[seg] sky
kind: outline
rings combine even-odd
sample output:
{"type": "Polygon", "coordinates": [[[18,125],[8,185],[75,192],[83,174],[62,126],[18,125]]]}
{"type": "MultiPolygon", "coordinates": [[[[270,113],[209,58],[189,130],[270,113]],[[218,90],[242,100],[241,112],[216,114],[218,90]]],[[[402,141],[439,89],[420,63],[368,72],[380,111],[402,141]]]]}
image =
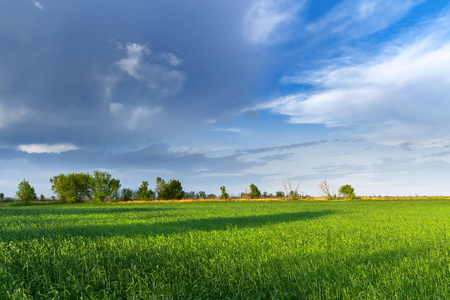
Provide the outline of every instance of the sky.
{"type": "Polygon", "coordinates": [[[120,180],[123,188],[137,189],[141,181],[147,181],[153,189],[157,178],[181,180],[184,190],[220,194],[219,186],[225,186],[229,193],[236,195],[246,191],[252,183],[268,193],[283,191],[283,181],[290,181],[304,195],[319,196],[318,184],[325,178],[335,192],[344,184],[352,184],[358,196],[450,195],[450,2],[440,0],[215,0],[168,1],[138,0],[59,1],[49,0],[7,0],[0,5],[0,192],[13,198],[20,180],[26,179],[35,188],[37,195],[52,196],[50,178],[61,173],[107,171],[120,180]]]}

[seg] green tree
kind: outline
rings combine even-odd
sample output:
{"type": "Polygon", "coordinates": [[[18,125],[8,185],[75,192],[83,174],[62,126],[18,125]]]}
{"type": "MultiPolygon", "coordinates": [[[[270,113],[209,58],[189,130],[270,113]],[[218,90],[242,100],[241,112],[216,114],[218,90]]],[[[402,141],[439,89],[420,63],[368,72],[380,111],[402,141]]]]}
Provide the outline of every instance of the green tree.
{"type": "Polygon", "coordinates": [[[197,199],[206,199],[207,196],[205,191],[199,191],[196,195],[197,199]]]}
{"type": "Polygon", "coordinates": [[[157,177],[156,182],[156,186],[155,190],[157,194],[157,198],[160,200],[166,199],[165,198],[164,192],[165,184],[166,184],[164,180],[159,177],[157,177]]]}
{"type": "Polygon", "coordinates": [[[285,197],[285,193],[282,191],[277,191],[276,193],[276,197],[279,198],[284,198],[285,197]]]}
{"type": "Polygon", "coordinates": [[[133,191],[129,188],[123,188],[121,192],[121,195],[122,201],[128,201],[132,199],[133,197],[133,191]]]}
{"type": "Polygon", "coordinates": [[[19,183],[18,187],[18,191],[16,193],[16,197],[20,199],[19,200],[27,202],[33,200],[37,200],[37,196],[36,195],[35,190],[29,183],[29,182],[24,179],[23,181],[19,183]]]}
{"type": "Polygon", "coordinates": [[[221,192],[221,199],[224,199],[225,200],[229,198],[229,195],[226,191],[225,186],[221,186],[220,188],[221,192]]]}
{"type": "Polygon", "coordinates": [[[51,188],[61,201],[66,201],[70,203],[79,202],[84,198],[92,198],[92,192],[90,186],[90,182],[91,178],[88,173],[72,173],[67,175],[61,174],[50,179],[52,186],[51,188]]]}
{"type": "Polygon", "coordinates": [[[178,199],[176,200],[183,199],[185,195],[185,193],[182,188],[181,182],[179,180],[171,179],[169,182],[164,184],[164,189],[163,193],[164,197],[163,199],[167,200],[178,199]]]}
{"type": "Polygon", "coordinates": [[[112,178],[111,174],[106,172],[96,170],[98,171],[94,171],[93,175],[90,180],[90,187],[92,191],[93,196],[96,202],[101,202],[110,201],[119,189],[120,187],[120,180],[115,180],[117,179],[112,178]]]}
{"type": "Polygon", "coordinates": [[[153,199],[154,196],[154,192],[150,189],[148,187],[148,181],[142,181],[140,185],[138,190],[139,200],[148,200],[153,199]]]}
{"type": "Polygon", "coordinates": [[[340,194],[346,198],[351,199],[357,198],[356,197],[354,192],[354,188],[350,185],[346,184],[348,185],[343,185],[339,190],[339,194],[340,194]]]}
{"type": "Polygon", "coordinates": [[[185,195],[185,193],[182,188],[181,182],[178,180],[172,179],[168,182],[167,183],[162,179],[158,176],[156,183],[156,189],[158,199],[162,200],[166,200],[183,199],[185,195]]]}
{"type": "Polygon", "coordinates": [[[185,198],[190,199],[196,199],[196,195],[195,191],[190,191],[189,193],[185,193],[185,198]]]}
{"type": "Polygon", "coordinates": [[[252,183],[250,186],[250,198],[253,199],[259,198],[261,195],[261,193],[257,187],[257,186],[252,183]]]}
{"type": "Polygon", "coordinates": [[[4,193],[0,193],[0,201],[4,201],[4,193]]]}

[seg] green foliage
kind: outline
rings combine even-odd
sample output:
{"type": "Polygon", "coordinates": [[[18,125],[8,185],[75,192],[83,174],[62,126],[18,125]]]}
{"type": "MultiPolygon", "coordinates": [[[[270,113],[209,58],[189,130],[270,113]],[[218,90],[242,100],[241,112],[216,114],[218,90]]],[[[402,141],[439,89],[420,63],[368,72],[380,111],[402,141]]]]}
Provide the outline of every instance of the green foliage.
{"type": "Polygon", "coordinates": [[[164,194],[167,200],[176,199],[183,199],[183,198],[185,194],[182,188],[181,182],[177,180],[173,179],[172,179],[165,185],[164,194]]]}
{"type": "Polygon", "coordinates": [[[83,198],[92,198],[91,193],[90,182],[91,178],[88,173],[72,173],[67,175],[61,174],[50,179],[52,186],[51,188],[61,201],[66,201],[70,203],[81,202],[83,198]]]}
{"type": "Polygon", "coordinates": [[[130,201],[133,197],[133,191],[129,188],[123,188],[121,192],[121,195],[122,201],[130,201]]]}
{"type": "Polygon", "coordinates": [[[282,191],[277,191],[276,193],[276,197],[279,198],[284,198],[285,197],[285,193],[282,191]]]}
{"type": "Polygon", "coordinates": [[[281,202],[175,203],[132,205],[100,205],[84,204],[76,205],[0,206],[0,299],[447,299],[450,292],[449,250],[450,204],[448,200],[412,200],[414,201],[281,202]]]}
{"type": "Polygon", "coordinates": [[[185,198],[190,199],[196,199],[196,195],[195,191],[191,191],[191,192],[185,194],[185,198]]]}
{"type": "Polygon", "coordinates": [[[206,199],[207,197],[206,192],[204,191],[200,191],[196,194],[196,198],[199,199],[206,199]]]}
{"type": "Polygon", "coordinates": [[[91,187],[93,197],[96,202],[101,202],[110,201],[119,189],[120,187],[120,181],[112,178],[111,174],[106,172],[96,170],[98,171],[94,171],[93,175],[90,179],[90,189],[91,187]]]}
{"type": "Polygon", "coordinates": [[[0,193],[0,200],[1,202],[4,201],[4,193],[0,193]]]}
{"type": "Polygon", "coordinates": [[[160,177],[157,177],[156,181],[156,185],[155,192],[156,190],[158,200],[162,200],[165,199],[164,191],[166,182],[160,177]]]}
{"type": "Polygon", "coordinates": [[[339,190],[339,194],[340,194],[346,198],[351,199],[357,198],[356,197],[354,192],[354,188],[350,185],[346,184],[348,185],[343,185],[339,190]]]}
{"type": "Polygon", "coordinates": [[[226,191],[225,186],[221,186],[220,188],[221,192],[221,199],[224,199],[225,200],[229,198],[229,196],[227,192],[226,191]]]}
{"type": "Polygon", "coordinates": [[[42,193],[40,196],[40,201],[45,201],[45,197],[42,193]]]}
{"type": "Polygon", "coordinates": [[[261,195],[261,193],[257,187],[257,186],[252,183],[250,186],[250,198],[253,199],[259,198],[261,195]]]}
{"type": "Polygon", "coordinates": [[[144,200],[146,201],[154,198],[154,192],[150,189],[148,187],[148,181],[142,181],[140,185],[138,190],[139,200],[144,200]]]}
{"type": "Polygon", "coordinates": [[[185,195],[185,193],[182,188],[181,182],[178,180],[172,179],[168,182],[167,183],[159,177],[158,176],[156,183],[156,191],[158,195],[158,199],[163,200],[176,200],[183,199],[185,195]]]}
{"type": "Polygon", "coordinates": [[[31,187],[31,186],[27,180],[26,182],[25,178],[23,181],[19,183],[18,187],[18,191],[16,193],[16,197],[20,199],[19,200],[26,202],[34,200],[37,200],[37,198],[34,187],[31,187]]]}

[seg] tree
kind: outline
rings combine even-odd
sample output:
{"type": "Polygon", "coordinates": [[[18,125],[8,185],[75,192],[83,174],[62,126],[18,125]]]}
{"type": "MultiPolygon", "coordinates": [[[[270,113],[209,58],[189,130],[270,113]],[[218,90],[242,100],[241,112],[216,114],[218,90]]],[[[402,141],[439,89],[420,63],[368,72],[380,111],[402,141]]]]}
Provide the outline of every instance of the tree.
{"type": "Polygon", "coordinates": [[[157,194],[157,198],[160,200],[165,199],[164,193],[165,181],[159,177],[157,177],[156,182],[156,186],[155,190],[157,194]]]}
{"type": "Polygon", "coordinates": [[[27,202],[32,200],[36,200],[37,198],[35,191],[35,190],[29,183],[29,182],[24,179],[23,181],[19,183],[18,187],[18,191],[16,193],[16,197],[20,199],[19,200],[27,202]]]}
{"type": "Polygon", "coordinates": [[[290,181],[288,180],[287,182],[283,181],[283,186],[286,192],[286,195],[292,199],[290,200],[297,200],[297,199],[299,195],[298,191],[300,187],[300,183],[297,183],[297,184],[295,188],[293,188],[290,181]]]}
{"type": "Polygon", "coordinates": [[[154,195],[154,192],[150,189],[148,189],[148,181],[142,181],[140,185],[138,190],[139,200],[148,200],[153,199],[154,195]]]}
{"type": "Polygon", "coordinates": [[[285,193],[282,191],[277,191],[276,193],[276,197],[279,198],[284,198],[285,197],[285,193]]]}
{"type": "Polygon", "coordinates": [[[250,186],[250,198],[253,199],[259,198],[261,195],[261,193],[257,187],[257,186],[252,183],[250,186]]]}
{"type": "Polygon", "coordinates": [[[67,175],[61,174],[50,179],[52,186],[51,188],[58,196],[61,201],[66,201],[70,203],[81,202],[83,198],[92,198],[92,193],[90,185],[91,178],[88,173],[72,173],[67,175]]]}
{"type": "Polygon", "coordinates": [[[178,180],[172,179],[167,183],[165,184],[164,191],[165,198],[166,200],[179,199],[183,199],[185,195],[185,193],[182,188],[181,182],[178,180]]]}
{"type": "Polygon", "coordinates": [[[229,196],[227,192],[226,191],[225,186],[221,186],[220,188],[221,192],[221,199],[224,199],[225,200],[229,198],[229,196]]]}
{"type": "Polygon", "coordinates": [[[112,178],[111,174],[106,172],[96,170],[98,171],[94,171],[93,175],[90,180],[90,187],[92,191],[93,196],[96,202],[101,202],[110,201],[111,199],[120,188],[120,180],[115,180],[117,179],[112,178]]]}
{"type": "Polygon", "coordinates": [[[172,179],[168,182],[167,183],[159,177],[158,176],[157,181],[156,190],[158,194],[158,199],[165,200],[184,199],[182,198],[186,195],[182,188],[181,182],[178,180],[172,179]]]}
{"type": "Polygon", "coordinates": [[[354,188],[350,185],[346,184],[348,185],[343,185],[339,190],[339,194],[343,195],[345,198],[352,199],[356,198],[354,191],[354,188]]]}
{"type": "Polygon", "coordinates": [[[45,201],[45,197],[42,193],[40,196],[40,201],[45,201]]]}
{"type": "Polygon", "coordinates": [[[329,185],[327,181],[325,179],[321,181],[319,185],[319,188],[321,196],[325,197],[329,200],[333,199],[331,194],[329,185]]]}
{"type": "Polygon", "coordinates": [[[128,201],[132,199],[133,197],[133,191],[129,188],[123,188],[121,192],[121,195],[122,201],[128,201]]]}
{"type": "Polygon", "coordinates": [[[185,197],[188,199],[196,199],[196,195],[195,191],[191,191],[191,192],[185,194],[185,197]]]}
{"type": "Polygon", "coordinates": [[[3,201],[4,201],[4,193],[0,193],[0,202],[3,201]]]}
{"type": "Polygon", "coordinates": [[[199,191],[196,196],[198,199],[206,199],[207,196],[205,191],[199,191]]]}

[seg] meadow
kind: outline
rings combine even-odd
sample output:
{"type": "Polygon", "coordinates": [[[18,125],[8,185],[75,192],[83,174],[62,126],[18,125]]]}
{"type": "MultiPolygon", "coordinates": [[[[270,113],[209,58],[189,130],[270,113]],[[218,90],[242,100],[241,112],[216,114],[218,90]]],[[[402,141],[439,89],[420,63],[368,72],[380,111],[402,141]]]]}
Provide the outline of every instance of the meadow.
{"type": "Polygon", "coordinates": [[[321,201],[160,203],[152,204],[78,204],[0,207],[0,299],[39,299],[43,298],[82,299],[355,299],[444,299],[450,297],[450,200],[433,200],[357,201],[321,201]]]}

